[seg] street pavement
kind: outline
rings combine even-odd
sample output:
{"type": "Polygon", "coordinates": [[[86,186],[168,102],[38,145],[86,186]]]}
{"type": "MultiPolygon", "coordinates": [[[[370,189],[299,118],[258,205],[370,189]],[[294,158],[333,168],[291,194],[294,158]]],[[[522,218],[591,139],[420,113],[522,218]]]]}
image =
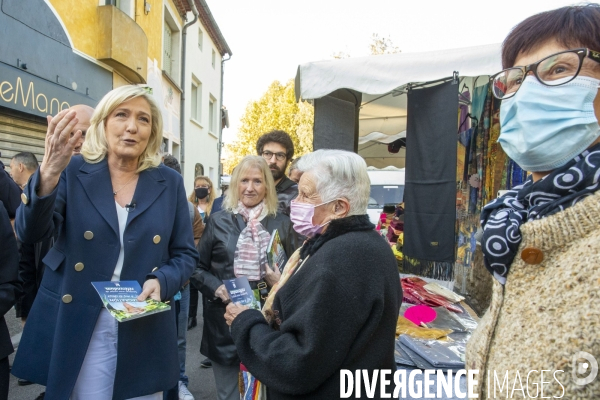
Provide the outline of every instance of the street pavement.
{"type": "MultiPolygon", "coordinates": [[[[199,351],[203,325],[202,314],[202,306],[200,303],[198,311],[198,326],[187,332],[187,347],[186,370],[190,382],[188,387],[190,391],[194,396],[196,400],[212,400],[216,399],[216,392],[213,373],[211,369],[200,368],[200,363],[205,357],[201,355],[199,351]]],[[[38,395],[44,391],[44,387],[39,385],[18,386],[17,382],[17,378],[11,375],[8,400],[34,400],[38,395]]],[[[22,330],[20,320],[16,319],[14,309],[11,309],[5,316],[10,333],[13,338],[13,343],[17,340],[22,330]]],[[[14,358],[14,353],[10,358],[11,365],[14,358]]]]}

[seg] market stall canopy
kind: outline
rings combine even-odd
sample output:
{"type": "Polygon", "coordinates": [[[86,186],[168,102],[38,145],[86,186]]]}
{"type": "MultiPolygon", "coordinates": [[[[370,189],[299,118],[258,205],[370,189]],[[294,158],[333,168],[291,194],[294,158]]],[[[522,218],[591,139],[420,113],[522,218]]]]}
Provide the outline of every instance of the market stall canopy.
{"type": "Polygon", "coordinates": [[[403,53],[321,61],[303,64],[298,67],[295,87],[297,100],[312,100],[322,98],[339,89],[352,89],[362,94],[359,116],[358,139],[358,153],[367,160],[368,165],[379,167],[390,165],[404,167],[405,148],[396,153],[388,153],[388,144],[405,136],[407,111],[407,100],[406,91],[407,85],[434,81],[452,76],[456,70],[461,80],[461,92],[465,85],[472,91],[474,87],[487,83],[487,79],[477,77],[490,75],[501,70],[501,44],[491,44],[482,46],[427,52],[403,53]]]}
{"type": "Polygon", "coordinates": [[[500,43],[481,46],[428,52],[404,53],[329,60],[305,63],[298,67],[296,79],[296,93],[297,99],[309,100],[322,97],[338,89],[353,89],[364,94],[379,95],[387,93],[408,83],[433,81],[445,77],[452,76],[453,71],[458,71],[461,76],[472,76],[489,75],[501,70],[500,43]]]}

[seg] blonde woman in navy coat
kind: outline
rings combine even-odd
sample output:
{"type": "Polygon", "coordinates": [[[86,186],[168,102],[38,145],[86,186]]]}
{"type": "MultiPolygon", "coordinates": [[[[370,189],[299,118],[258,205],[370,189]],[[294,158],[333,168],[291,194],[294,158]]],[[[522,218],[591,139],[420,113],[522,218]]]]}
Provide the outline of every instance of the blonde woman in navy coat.
{"type": "Polygon", "coordinates": [[[60,226],[58,239],[43,261],[46,266],[41,286],[29,316],[12,370],[13,375],[47,386],[45,400],[161,399],[163,392],[176,385],[179,377],[175,309],[127,322],[117,323],[104,308],[91,282],[117,280],[137,280],[143,289],[140,299],[149,297],[168,302],[190,277],[198,258],[194,245],[182,176],[160,164],[159,148],[162,141],[162,122],[160,112],[151,94],[136,86],[124,86],[109,92],[100,102],[92,118],[80,156],[70,157],[82,131],[72,132],[78,121],[74,112],[63,111],[49,120],[45,154],[41,165],[25,188],[17,215],[17,231],[21,241],[35,243],[52,234],[60,226]]]}

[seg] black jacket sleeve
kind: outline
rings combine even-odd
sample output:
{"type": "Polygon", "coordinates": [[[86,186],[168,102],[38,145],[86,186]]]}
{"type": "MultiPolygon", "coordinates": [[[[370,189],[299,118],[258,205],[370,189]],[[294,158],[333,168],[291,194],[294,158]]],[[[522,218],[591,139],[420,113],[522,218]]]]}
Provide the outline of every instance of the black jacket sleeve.
{"type": "Polygon", "coordinates": [[[39,265],[36,259],[36,247],[41,247],[43,243],[32,244],[28,243],[21,243],[19,250],[20,254],[18,278],[22,288],[21,296],[18,300],[18,313],[17,317],[27,318],[36,296],[39,283],[38,270],[39,265]]]}
{"type": "Polygon", "coordinates": [[[18,273],[19,253],[15,236],[10,221],[8,214],[2,202],[0,200],[0,293],[0,316],[4,316],[15,303],[16,293],[20,286],[18,282],[18,273]]]}
{"type": "Polygon", "coordinates": [[[0,201],[2,201],[6,210],[8,214],[9,218],[14,218],[16,213],[16,209],[20,206],[20,196],[22,192],[20,188],[9,175],[6,171],[3,163],[0,160],[0,201]]]}
{"type": "Polygon", "coordinates": [[[9,332],[5,320],[4,316],[10,309],[15,304],[16,294],[19,290],[18,275],[18,265],[19,257],[16,239],[10,221],[8,214],[2,201],[0,201],[0,359],[5,358],[14,351],[9,332]]]}
{"type": "Polygon", "coordinates": [[[199,261],[195,270],[190,280],[194,285],[207,299],[214,299],[216,289],[223,284],[221,281],[210,272],[211,268],[212,255],[214,243],[214,219],[209,217],[206,221],[206,224],[204,232],[198,244],[197,248],[199,255],[199,261]]]}

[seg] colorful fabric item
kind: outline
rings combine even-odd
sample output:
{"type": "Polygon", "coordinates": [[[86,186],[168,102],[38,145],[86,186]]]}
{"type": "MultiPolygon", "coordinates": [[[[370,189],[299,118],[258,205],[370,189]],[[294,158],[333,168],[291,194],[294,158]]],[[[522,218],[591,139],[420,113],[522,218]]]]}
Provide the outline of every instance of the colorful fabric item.
{"type": "Polygon", "coordinates": [[[591,195],[598,190],[600,177],[600,144],[596,144],[544,178],[534,183],[531,175],[523,185],[517,186],[501,197],[491,202],[484,207],[481,216],[481,225],[484,230],[482,248],[486,268],[504,285],[509,270],[521,242],[520,226],[530,220],[540,219],[560,212],[574,205],[586,197],[591,195]]]}
{"type": "MultiPolygon", "coordinates": [[[[278,291],[289,279],[301,265],[302,261],[300,258],[300,252],[301,248],[298,248],[292,255],[288,260],[285,266],[278,283],[275,284],[271,289],[265,302],[263,307],[262,312],[266,320],[271,324],[274,320],[274,314],[272,310],[273,301],[275,296],[278,291]]],[[[309,258],[307,257],[305,260],[309,258]]]]}
{"type": "Polygon", "coordinates": [[[403,233],[404,227],[404,221],[400,221],[399,219],[395,218],[393,218],[390,223],[388,228],[387,237],[388,241],[392,243],[393,243],[397,242],[398,238],[401,233],[403,233]]]}
{"type": "Polygon", "coordinates": [[[247,370],[243,364],[240,364],[240,370],[241,380],[240,384],[244,386],[240,388],[241,400],[267,400],[266,387],[259,381],[247,370]]]}
{"type": "Polygon", "coordinates": [[[403,301],[412,304],[422,304],[434,307],[442,306],[450,311],[461,313],[462,311],[460,308],[450,303],[447,299],[442,296],[428,292],[424,287],[428,283],[421,278],[414,276],[401,278],[401,284],[403,292],[403,301]]]}
{"type": "Polygon", "coordinates": [[[263,202],[252,208],[245,207],[240,200],[237,208],[233,213],[238,213],[246,220],[247,224],[240,234],[237,243],[234,258],[234,273],[236,277],[245,276],[251,281],[258,281],[262,279],[267,263],[267,250],[271,235],[264,228],[260,222],[268,214],[263,202]]]}

